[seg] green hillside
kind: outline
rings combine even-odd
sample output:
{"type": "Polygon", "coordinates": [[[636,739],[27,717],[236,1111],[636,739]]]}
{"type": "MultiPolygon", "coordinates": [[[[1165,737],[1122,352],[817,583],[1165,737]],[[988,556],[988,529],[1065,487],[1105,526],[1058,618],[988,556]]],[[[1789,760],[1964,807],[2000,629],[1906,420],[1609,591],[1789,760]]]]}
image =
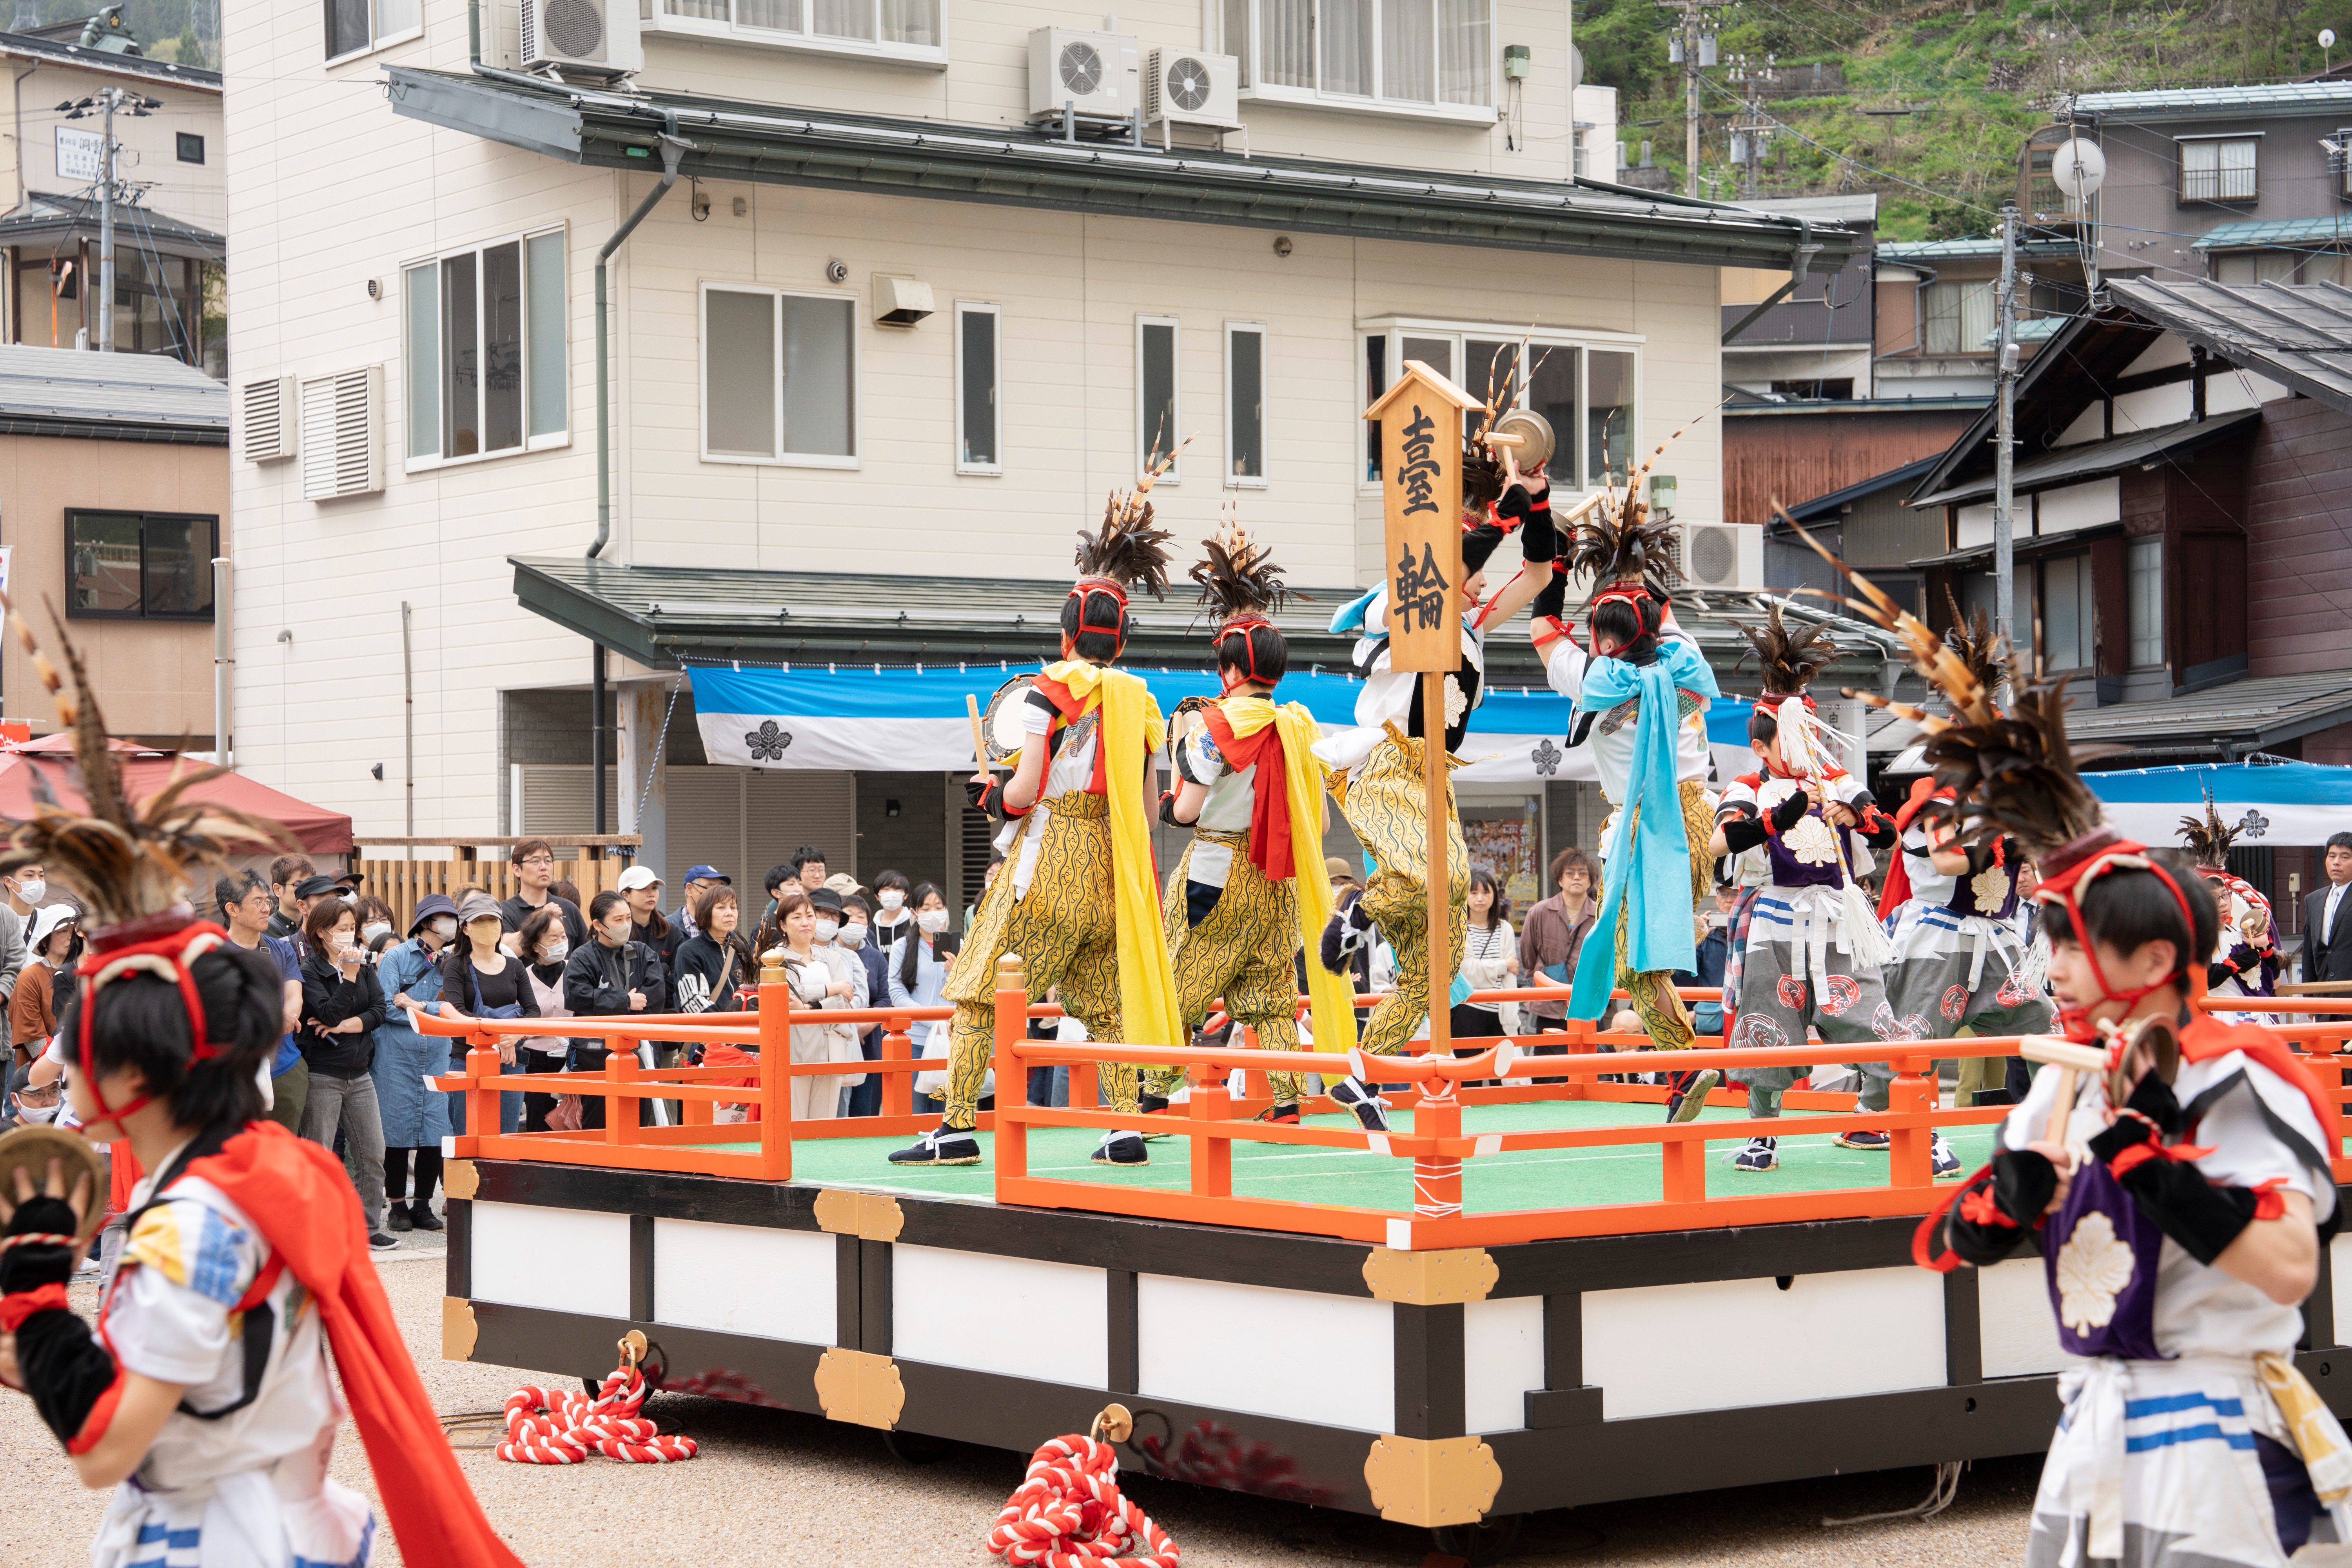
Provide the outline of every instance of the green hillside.
{"type": "MultiPolygon", "coordinates": [[[[1787,128],[1770,138],[1755,194],[1760,196],[1876,191],[1881,196],[1881,235],[1902,239],[1990,233],[2001,200],[2014,189],[2018,149],[2065,93],[2106,89],[2239,83],[2305,76],[2352,60],[2352,0],[2189,0],[2170,7],[2125,0],[1934,0],[1910,5],[1877,0],[1744,0],[1710,14],[1720,64],[1705,72],[1700,195],[1733,199],[1743,193],[1728,135],[1748,89],[1736,79],[1741,55],[1753,73],[1771,56],[1774,79],[1761,86],[1763,121],[1787,128]],[[2340,39],[2326,60],[2316,35],[2331,26],[2340,39]]],[[[1628,167],[1646,139],[1675,191],[1685,187],[1685,116],[1682,67],[1668,63],[1668,36],[1681,15],[1648,0],[1575,0],[1575,36],[1590,82],[1617,87],[1628,167]]]]}

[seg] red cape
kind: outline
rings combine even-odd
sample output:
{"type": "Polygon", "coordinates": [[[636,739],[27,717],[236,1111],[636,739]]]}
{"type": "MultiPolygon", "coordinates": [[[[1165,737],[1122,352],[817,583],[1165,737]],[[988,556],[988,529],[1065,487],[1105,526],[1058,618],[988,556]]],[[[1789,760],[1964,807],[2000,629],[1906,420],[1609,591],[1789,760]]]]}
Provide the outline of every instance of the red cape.
{"type": "Polygon", "coordinates": [[[1276,725],[1270,722],[1245,739],[1235,736],[1230,718],[1218,706],[1204,710],[1204,721],[1226,763],[1236,772],[1258,765],[1250,828],[1249,859],[1270,880],[1286,880],[1296,876],[1285,753],[1276,725]]]}
{"type": "MultiPolygon", "coordinates": [[[[1910,898],[1912,886],[1901,844],[1901,836],[1937,791],[1932,778],[1923,778],[1916,781],[1904,805],[1895,815],[1897,839],[1884,881],[1878,913],[1883,921],[1892,917],[1894,911],[1910,898]]],[[[1950,790],[1940,792],[1956,799],[1950,790]]]]}
{"type": "Polygon", "coordinates": [[[274,1122],[256,1121],[226,1143],[220,1153],[191,1162],[187,1172],[212,1184],[241,1209],[317,1302],[347,1401],[368,1456],[390,1528],[405,1562],[442,1568],[521,1568],[520,1559],[497,1535],[463,1476],[404,1344],[373,1264],[357,1196],[341,1163],[328,1149],[296,1138],[274,1122]]]}

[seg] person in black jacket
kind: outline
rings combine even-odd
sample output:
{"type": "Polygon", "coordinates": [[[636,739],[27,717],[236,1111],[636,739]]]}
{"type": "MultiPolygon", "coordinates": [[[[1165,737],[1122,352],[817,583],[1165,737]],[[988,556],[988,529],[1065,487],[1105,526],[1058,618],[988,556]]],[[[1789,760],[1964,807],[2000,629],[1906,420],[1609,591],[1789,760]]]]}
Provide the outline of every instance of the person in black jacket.
{"type": "Polygon", "coordinates": [[[737,989],[757,982],[751,948],[742,930],[739,894],[725,883],[710,883],[698,892],[691,909],[696,932],[679,945],[674,968],[673,1000],[677,1011],[721,1013],[742,1010],[737,989]]]}
{"type": "MultiPolygon", "coordinates": [[[[667,1010],[667,977],[657,954],[632,938],[633,914],[624,895],[608,889],[594,896],[589,910],[590,942],[568,957],[563,980],[566,1004],[576,1017],[593,1018],[653,1014],[667,1010]]],[[[601,1072],[609,1050],[605,1042],[583,1037],[574,1043],[571,1071],[601,1072]]],[[[604,1127],[604,1100],[599,1095],[583,1096],[583,1128],[604,1127]]],[[[641,1120],[650,1117],[650,1101],[640,1101],[641,1120]]]]}
{"type": "Polygon", "coordinates": [[[2334,834],[2326,843],[2324,864],[2326,882],[2305,897],[2302,978],[2305,983],[2352,981],[2352,832],[2334,834]]]}
{"type": "Polygon", "coordinates": [[[331,1149],[341,1128],[373,1248],[389,1248],[398,1244],[384,1229],[383,1138],[373,1077],[373,1031],[383,1022],[385,1003],[370,957],[357,941],[356,910],[342,899],[320,898],[305,914],[301,934],[300,975],[305,998],[298,1037],[310,1071],[310,1088],[301,1123],[301,1136],[331,1149]]]}

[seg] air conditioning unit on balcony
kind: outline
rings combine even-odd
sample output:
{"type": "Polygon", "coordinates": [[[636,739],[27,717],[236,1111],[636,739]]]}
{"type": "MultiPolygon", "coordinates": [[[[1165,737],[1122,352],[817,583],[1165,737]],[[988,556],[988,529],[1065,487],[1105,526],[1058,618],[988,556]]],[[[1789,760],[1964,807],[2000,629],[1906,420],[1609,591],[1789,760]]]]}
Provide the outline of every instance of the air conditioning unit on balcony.
{"type": "Polygon", "coordinates": [[[1030,36],[1030,117],[1035,120],[1059,114],[1068,106],[1079,117],[1099,120],[1127,120],[1139,103],[1139,42],[1134,36],[1050,26],[1034,29],[1030,36]]]}
{"type": "Polygon", "coordinates": [[[1688,522],[1681,525],[1681,567],[1685,583],[1702,592],[1761,592],[1764,588],[1763,529],[1759,526],[1712,522],[1688,522]]]}
{"type": "Polygon", "coordinates": [[[645,67],[637,6],[629,0],[519,0],[520,47],[523,68],[528,71],[551,67],[565,76],[610,79],[635,74],[645,67]]]}
{"type": "Polygon", "coordinates": [[[1146,124],[1192,124],[1228,129],[1239,126],[1238,103],[1239,61],[1234,57],[1188,49],[1155,47],[1150,53],[1144,79],[1144,117],[1146,124]]]}

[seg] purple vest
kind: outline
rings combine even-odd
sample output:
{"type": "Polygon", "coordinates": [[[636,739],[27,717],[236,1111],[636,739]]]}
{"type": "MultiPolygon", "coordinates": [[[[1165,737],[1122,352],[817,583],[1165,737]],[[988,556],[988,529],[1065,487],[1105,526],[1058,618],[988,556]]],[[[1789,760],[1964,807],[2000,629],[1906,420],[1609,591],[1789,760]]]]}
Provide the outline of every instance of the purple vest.
{"type": "MultiPolygon", "coordinates": [[[[1853,865],[1853,849],[1851,831],[1829,826],[1819,804],[1810,805],[1804,817],[1786,832],[1769,835],[1765,846],[1771,884],[1784,888],[1840,887],[1845,882],[1844,868],[1853,865]],[[1834,842],[1836,853],[1828,852],[1834,842]]],[[[1761,805],[1762,779],[1750,785],[1758,789],[1759,808],[1768,819],[1771,809],[1761,805]]]]}
{"type": "Polygon", "coordinates": [[[2004,853],[2002,864],[1975,874],[1963,871],[1958,878],[1947,908],[1962,916],[1978,915],[2002,921],[2011,917],[2017,907],[2021,860],[2016,853],[2004,853]],[[1988,897],[1996,882],[1999,886],[1999,897],[1988,897]]]}
{"type": "Polygon", "coordinates": [[[2041,1229],[2046,1278],[2062,1346],[2072,1355],[2143,1360],[2164,1360],[2153,1339],[2153,1315],[2163,1234],[2139,1209],[2105,1164],[2093,1160],[2076,1171],[2063,1205],[2041,1229]]]}

